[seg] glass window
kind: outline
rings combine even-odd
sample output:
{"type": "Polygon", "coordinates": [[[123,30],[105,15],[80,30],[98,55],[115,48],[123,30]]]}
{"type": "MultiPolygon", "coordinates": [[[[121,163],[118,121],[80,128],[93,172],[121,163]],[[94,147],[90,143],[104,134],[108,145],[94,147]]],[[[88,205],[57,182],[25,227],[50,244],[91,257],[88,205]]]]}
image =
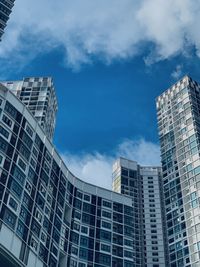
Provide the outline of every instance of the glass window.
{"type": "Polygon", "coordinates": [[[7,209],[6,208],[3,219],[5,223],[13,229],[14,229],[16,221],[16,217],[12,212],[7,209]]]}
{"type": "Polygon", "coordinates": [[[25,171],[26,169],[26,165],[22,159],[20,158],[18,158],[18,164],[21,168],[21,169],[25,171]]]}
{"type": "Polygon", "coordinates": [[[13,106],[8,102],[6,101],[5,109],[4,109],[9,115],[15,119],[16,119],[18,111],[17,113],[17,110],[13,107],[15,106],[13,106]]]}
{"type": "Polygon", "coordinates": [[[27,123],[26,128],[26,130],[28,134],[32,137],[33,135],[33,131],[27,123]]]}
{"type": "Polygon", "coordinates": [[[7,126],[11,127],[12,126],[12,122],[7,116],[3,115],[2,120],[7,126]]]}
{"type": "Polygon", "coordinates": [[[110,246],[105,244],[101,244],[101,250],[107,252],[111,252],[111,247],[110,246]]]}
{"type": "Polygon", "coordinates": [[[102,221],[102,225],[101,223],[102,227],[109,229],[111,229],[111,223],[104,221],[102,221]]]}
{"type": "Polygon", "coordinates": [[[13,210],[17,211],[18,206],[17,201],[15,201],[11,196],[9,200],[9,205],[13,210]]]}
{"type": "Polygon", "coordinates": [[[4,152],[5,154],[8,148],[8,144],[1,136],[0,139],[0,150],[4,152]]]}
{"type": "Polygon", "coordinates": [[[18,182],[23,185],[24,183],[25,177],[26,177],[24,173],[16,166],[14,166],[12,170],[13,177],[18,181],[16,182],[18,182]]]}
{"type": "Polygon", "coordinates": [[[88,195],[84,194],[84,200],[90,202],[90,195],[88,195]]]}
{"type": "Polygon", "coordinates": [[[111,212],[107,212],[109,211],[102,210],[102,216],[107,218],[111,218],[111,212]]]}
{"type": "Polygon", "coordinates": [[[109,208],[111,208],[112,205],[111,202],[109,202],[105,200],[103,200],[103,206],[109,208]]]}
{"type": "Polygon", "coordinates": [[[89,231],[88,227],[84,226],[81,226],[81,233],[88,234],[88,230],[89,231]]]}
{"type": "Polygon", "coordinates": [[[16,181],[12,180],[11,186],[11,190],[20,200],[22,193],[22,188],[16,181]]]}
{"type": "Polygon", "coordinates": [[[9,133],[6,129],[1,126],[0,127],[0,134],[3,135],[7,140],[9,136],[9,133]]]}

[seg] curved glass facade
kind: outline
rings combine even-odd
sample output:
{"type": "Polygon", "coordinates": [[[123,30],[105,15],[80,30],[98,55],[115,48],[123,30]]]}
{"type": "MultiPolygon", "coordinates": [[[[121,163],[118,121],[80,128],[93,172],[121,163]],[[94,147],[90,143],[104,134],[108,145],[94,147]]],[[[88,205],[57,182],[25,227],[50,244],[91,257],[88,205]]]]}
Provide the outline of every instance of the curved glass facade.
{"type": "Polygon", "coordinates": [[[88,184],[78,179],[71,174],[35,119],[23,103],[6,88],[1,85],[0,90],[0,246],[10,252],[23,266],[36,267],[45,266],[54,267],[58,266],[87,267],[91,266],[100,267],[110,266],[117,267],[134,267],[132,252],[133,240],[133,225],[132,218],[133,214],[132,201],[129,197],[123,196],[114,192],[88,184]]]}

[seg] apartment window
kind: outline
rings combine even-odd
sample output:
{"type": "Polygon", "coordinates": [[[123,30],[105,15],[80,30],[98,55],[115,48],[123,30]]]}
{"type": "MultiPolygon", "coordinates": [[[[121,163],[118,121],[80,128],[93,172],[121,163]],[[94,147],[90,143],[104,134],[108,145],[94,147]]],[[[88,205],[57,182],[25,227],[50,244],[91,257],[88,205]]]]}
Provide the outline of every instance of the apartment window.
{"type": "Polygon", "coordinates": [[[0,156],[0,165],[1,165],[3,160],[3,156],[1,154],[0,156]]]}
{"type": "Polygon", "coordinates": [[[155,262],[159,262],[159,259],[157,258],[153,258],[152,261],[155,262]]]}
{"type": "Polygon", "coordinates": [[[85,226],[81,226],[81,233],[86,234],[88,234],[89,229],[87,229],[89,228],[85,226]]]}
{"type": "Polygon", "coordinates": [[[28,134],[32,137],[33,135],[33,131],[27,123],[26,128],[26,130],[28,134]]]}
{"type": "Polygon", "coordinates": [[[132,258],[133,257],[133,253],[134,252],[130,251],[125,250],[124,252],[124,256],[128,258],[132,258]]]}
{"type": "MultiPolygon", "coordinates": [[[[158,250],[158,247],[157,246],[153,246],[152,249],[153,250],[158,250]]],[[[156,238],[157,238],[157,237],[156,236],[156,238]]]]}
{"type": "Polygon", "coordinates": [[[22,138],[23,141],[28,148],[31,149],[33,142],[31,138],[24,132],[22,138]]]}
{"type": "Polygon", "coordinates": [[[103,206],[109,208],[111,208],[111,202],[110,202],[103,200],[103,206]]]}
{"type": "Polygon", "coordinates": [[[83,195],[80,191],[77,190],[76,196],[78,197],[76,198],[82,199],[83,195]]]}
{"type": "Polygon", "coordinates": [[[80,225],[74,222],[73,227],[74,230],[79,231],[80,229],[80,225]]]}
{"type": "Polygon", "coordinates": [[[72,254],[77,255],[78,255],[78,251],[77,247],[72,246],[71,251],[72,254]]]}
{"type": "Polygon", "coordinates": [[[5,111],[15,119],[17,116],[17,110],[8,102],[6,102],[5,109],[5,111]]]}
{"type": "Polygon", "coordinates": [[[125,176],[128,176],[128,170],[124,168],[121,168],[121,174],[125,176]]]}
{"type": "Polygon", "coordinates": [[[42,231],[41,237],[41,241],[45,243],[47,239],[47,235],[43,232],[42,231]]]}
{"type": "Polygon", "coordinates": [[[4,219],[3,217],[4,222],[8,225],[13,229],[14,229],[16,221],[16,216],[11,212],[7,209],[6,208],[4,215],[4,219]]]}
{"type": "Polygon", "coordinates": [[[0,127],[0,131],[1,135],[3,135],[7,140],[9,136],[9,133],[6,129],[1,126],[0,127]]]}
{"type": "Polygon", "coordinates": [[[109,229],[111,229],[111,223],[105,222],[107,221],[102,221],[102,227],[109,229]]]}
{"type": "Polygon", "coordinates": [[[20,166],[23,171],[27,170],[26,169],[26,165],[22,159],[20,158],[18,158],[18,165],[20,166]]]}
{"type": "Polygon", "coordinates": [[[21,143],[19,150],[19,151],[24,158],[25,159],[28,161],[30,157],[30,151],[22,144],[21,143]]]}
{"type": "Polygon", "coordinates": [[[107,218],[111,218],[111,213],[103,210],[102,212],[102,216],[107,218]]]}
{"type": "Polygon", "coordinates": [[[5,154],[8,148],[8,144],[1,136],[0,139],[0,150],[4,152],[5,154]]]}
{"type": "Polygon", "coordinates": [[[33,238],[32,237],[30,244],[31,247],[36,251],[38,246],[38,242],[33,238]]]}
{"type": "Polygon", "coordinates": [[[13,176],[19,183],[23,185],[24,183],[25,177],[26,177],[24,173],[23,175],[23,173],[16,165],[12,170],[13,176]]]}
{"type": "Polygon", "coordinates": [[[149,194],[149,198],[150,197],[154,198],[156,196],[149,194]]]}
{"type": "Polygon", "coordinates": [[[7,116],[3,115],[2,119],[5,124],[10,127],[12,126],[12,122],[7,116]]]}
{"type": "Polygon", "coordinates": [[[25,189],[29,192],[27,193],[31,193],[32,185],[31,187],[30,183],[26,182],[25,189]]]}
{"type": "Polygon", "coordinates": [[[43,217],[41,211],[40,213],[38,209],[36,209],[35,216],[37,220],[37,221],[41,223],[43,217]]]}
{"type": "Polygon", "coordinates": [[[19,198],[21,198],[22,192],[22,188],[18,183],[13,180],[11,186],[11,190],[14,194],[15,192],[15,195],[19,198]]]}
{"type": "Polygon", "coordinates": [[[154,252],[153,251],[152,256],[158,256],[158,252],[154,252]]]}
{"type": "Polygon", "coordinates": [[[10,207],[15,211],[17,211],[18,204],[17,203],[12,197],[10,197],[9,204],[10,207]]]}
{"type": "Polygon", "coordinates": [[[33,232],[35,233],[38,238],[40,233],[40,228],[41,228],[38,223],[37,223],[34,221],[33,220],[32,226],[33,227],[31,227],[33,232]]]}
{"type": "Polygon", "coordinates": [[[17,227],[17,231],[16,229],[17,234],[21,237],[23,237],[24,231],[25,228],[23,223],[19,221],[17,227]]]}
{"type": "Polygon", "coordinates": [[[88,195],[84,194],[84,200],[88,202],[90,202],[90,195],[88,195]]]}
{"type": "Polygon", "coordinates": [[[131,247],[133,246],[133,241],[132,240],[124,239],[124,245],[131,247]]]}
{"type": "Polygon", "coordinates": [[[36,163],[34,159],[32,158],[31,157],[30,164],[33,169],[37,168],[36,167],[36,163]]]}
{"type": "Polygon", "coordinates": [[[111,247],[110,246],[105,244],[101,244],[101,250],[106,252],[110,252],[111,251],[111,247]]]}

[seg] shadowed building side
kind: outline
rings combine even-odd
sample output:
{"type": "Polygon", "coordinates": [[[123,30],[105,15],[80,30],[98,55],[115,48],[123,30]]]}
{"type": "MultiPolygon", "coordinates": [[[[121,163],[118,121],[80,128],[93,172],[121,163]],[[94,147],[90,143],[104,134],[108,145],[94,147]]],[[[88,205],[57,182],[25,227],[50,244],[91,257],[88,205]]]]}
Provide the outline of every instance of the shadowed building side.
{"type": "Polygon", "coordinates": [[[132,254],[133,238],[133,225],[132,221],[133,211],[131,198],[84,182],[74,176],[68,169],[39,124],[28,108],[8,89],[0,84],[0,244],[2,248],[23,266],[34,267],[97,267],[134,267],[132,254]]]}
{"type": "Polygon", "coordinates": [[[0,0],[0,41],[2,38],[2,36],[4,32],[4,30],[7,24],[7,22],[11,13],[12,9],[14,5],[15,0],[0,0]]]}

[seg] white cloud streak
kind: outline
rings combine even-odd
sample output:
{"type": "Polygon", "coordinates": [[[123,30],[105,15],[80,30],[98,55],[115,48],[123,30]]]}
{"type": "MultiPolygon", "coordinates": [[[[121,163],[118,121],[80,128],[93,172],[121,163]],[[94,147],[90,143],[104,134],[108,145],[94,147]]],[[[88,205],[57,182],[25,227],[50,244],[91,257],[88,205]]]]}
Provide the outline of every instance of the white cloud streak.
{"type": "Polygon", "coordinates": [[[81,179],[90,183],[106,188],[111,189],[112,183],[112,165],[117,158],[122,157],[132,160],[137,161],[141,165],[156,165],[156,166],[160,165],[160,151],[159,146],[151,142],[146,141],[143,139],[138,140],[126,140],[119,145],[115,150],[112,156],[107,155],[96,152],[91,154],[75,155],[66,152],[62,154],[62,157],[70,171],[75,175],[81,179]]]}
{"type": "Polygon", "coordinates": [[[183,74],[182,72],[183,66],[179,64],[178,64],[175,69],[171,74],[172,78],[176,80],[180,79],[183,74]]]}
{"type": "MultiPolygon", "coordinates": [[[[65,56],[64,60],[67,65],[73,68],[77,68],[84,64],[91,64],[94,57],[103,60],[107,63],[117,60],[130,58],[139,53],[143,42],[149,42],[153,44],[148,56],[144,59],[147,64],[173,56],[180,53],[186,53],[187,47],[192,45],[196,48],[196,52],[199,57],[200,53],[200,37],[199,33],[198,20],[200,16],[200,2],[193,0],[117,0],[61,0],[57,1],[53,0],[18,0],[16,3],[3,39],[0,45],[0,60],[12,58],[12,66],[14,61],[17,64],[25,64],[40,53],[48,52],[57,47],[63,47],[65,52],[65,56]]],[[[6,64],[10,63],[6,60],[6,64]]]]}

